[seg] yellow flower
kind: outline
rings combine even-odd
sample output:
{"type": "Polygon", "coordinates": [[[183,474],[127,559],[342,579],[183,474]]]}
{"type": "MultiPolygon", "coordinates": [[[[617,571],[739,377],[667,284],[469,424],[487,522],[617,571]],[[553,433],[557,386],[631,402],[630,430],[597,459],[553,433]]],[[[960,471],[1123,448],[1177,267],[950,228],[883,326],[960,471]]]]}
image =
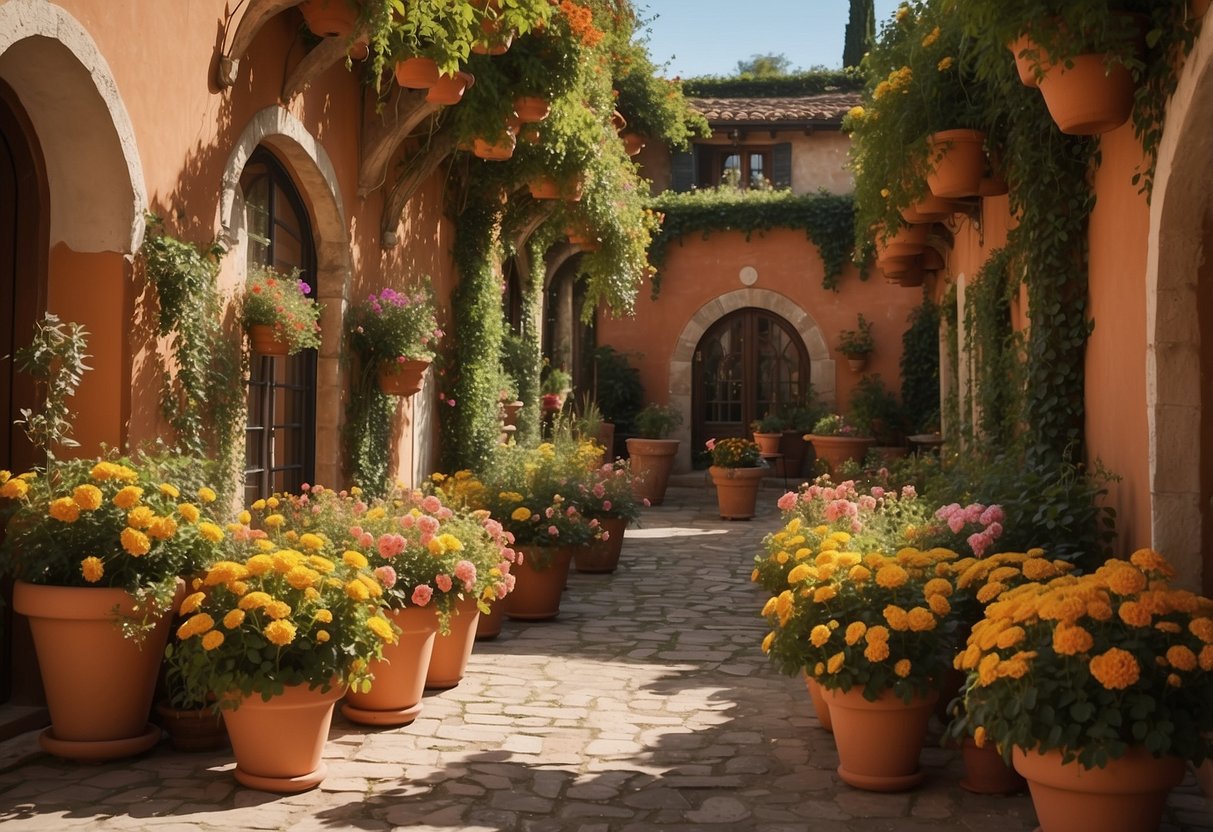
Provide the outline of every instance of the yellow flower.
{"type": "Polygon", "coordinates": [[[368,619],[367,624],[368,629],[377,636],[384,642],[394,643],[396,640],[396,634],[390,622],[380,616],[375,616],[368,619]]]}
{"type": "Polygon", "coordinates": [[[1170,564],[1158,553],[1151,549],[1140,549],[1131,554],[1130,561],[1133,565],[1146,572],[1157,572],[1167,577],[1174,577],[1174,571],[1170,564]]]}
{"type": "Polygon", "coordinates": [[[147,532],[150,537],[160,540],[165,540],[170,538],[177,532],[177,526],[176,522],[173,518],[165,516],[156,516],[148,527],[147,532]]]}
{"type": "Polygon", "coordinates": [[[1117,611],[1121,620],[1133,627],[1148,627],[1152,622],[1152,617],[1149,609],[1139,602],[1135,601],[1125,601],[1119,607],[1117,611]]]}
{"type": "Polygon", "coordinates": [[[91,556],[84,558],[81,562],[81,569],[82,575],[87,582],[92,583],[98,582],[104,576],[104,567],[102,561],[97,557],[91,556]]]}
{"type": "Polygon", "coordinates": [[[1026,634],[1024,628],[1017,626],[1013,626],[997,634],[996,646],[1001,649],[1006,649],[1014,646],[1022,642],[1026,634]]]}
{"type": "Polygon", "coordinates": [[[73,523],[79,518],[80,509],[72,497],[62,497],[51,502],[49,508],[49,515],[55,519],[68,524],[73,523]]]}
{"type": "Polygon", "coordinates": [[[848,117],[854,120],[861,120],[865,115],[865,109],[861,106],[853,106],[848,112],[848,117]]]}
{"type": "Polygon", "coordinates": [[[831,631],[827,626],[819,624],[812,628],[809,639],[813,646],[817,647],[821,647],[830,639],[831,631]]]}
{"type": "Polygon", "coordinates": [[[1125,689],[1136,683],[1140,675],[1140,668],[1133,654],[1120,648],[1113,647],[1090,660],[1089,665],[1090,672],[1103,687],[1112,690],[1125,689]]]}
{"type": "Polygon", "coordinates": [[[333,619],[332,612],[328,609],[321,609],[316,611],[314,617],[315,621],[326,624],[331,623],[333,619]]]}
{"type": "Polygon", "coordinates": [[[182,602],[178,611],[180,615],[187,615],[197,611],[206,597],[206,594],[202,592],[194,592],[186,597],[182,602]]]}
{"type": "Polygon", "coordinates": [[[223,584],[229,585],[236,581],[242,580],[250,576],[245,565],[230,561],[218,561],[209,568],[205,580],[206,584],[212,586],[223,584]]]}
{"type": "Polygon", "coordinates": [[[951,605],[947,598],[941,594],[936,594],[928,597],[928,605],[931,611],[936,615],[942,617],[948,615],[951,610],[951,605]]]}
{"type": "Polygon", "coordinates": [[[292,549],[280,549],[271,555],[275,570],[279,573],[284,575],[290,571],[293,567],[301,563],[304,559],[302,554],[292,549]]]}
{"type": "Polygon", "coordinates": [[[940,36],[940,28],[936,25],[932,31],[923,37],[921,43],[923,48],[928,48],[936,42],[940,36]]]}
{"type": "MultiPolygon", "coordinates": [[[[237,515],[236,519],[238,524],[246,526],[250,524],[252,520],[250,512],[246,510],[242,510],[237,515]]],[[[276,527],[282,523],[278,521],[270,527],[276,527]]],[[[281,517],[278,515],[274,515],[274,517],[281,517]]]]}
{"type": "Polygon", "coordinates": [[[274,620],[279,620],[288,618],[292,611],[291,607],[286,603],[276,599],[271,601],[264,606],[265,612],[268,617],[274,620]]]}
{"type": "Polygon", "coordinates": [[[978,684],[983,687],[988,686],[998,679],[997,670],[1001,658],[995,653],[991,653],[984,656],[980,661],[977,668],[978,672],[978,684]]]}
{"type": "Polygon", "coordinates": [[[898,564],[890,563],[879,568],[876,573],[876,582],[879,586],[890,589],[899,587],[905,584],[908,579],[908,572],[898,564]]]}
{"type": "Polygon", "coordinates": [[[180,496],[179,490],[171,484],[167,483],[161,483],[159,486],[160,493],[174,500],[180,496]]]}
{"type": "Polygon", "coordinates": [[[1199,665],[1202,671],[1209,671],[1213,670],[1213,645],[1204,645],[1199,655],[1199,665]]]}
{"type": "Polygon", "coordinates": [[[771,631],[766,634],[762,641],[761,647],[764,654],[770,653],[771,646],[776,635],[774,631],[771,631]]]}
{"type": "Polygon", "coordinates": [[[464,544],[454,534],[444,533],[438,536],[446,550],[446,551],[459,552],[464,550],[464,544]]]}
{"type": "Polygon", "coordinates": [[[949,70],[954,65],[954,59],[950,56],[946,56],[937,63],[937,70],[941,72],[949,70]]]}
{"type": "Polygon", "coordinates": [[[824,603],[836,597],[838,592],[834,585],[830,584],[816,588],[813,597],[814,603],[824,603]]]}
{"type": "Polygon", "coordinates": [[[1213,618],[1205,617],[1202,616],[1191,620],[1188,626],[1190,632],[1198,638],[1205,644],[1213,643],[1213,618]]]}
{"type": "Polygon", "coordinates": [[[777,598],[774,595],[765,602],[760,614],[764,617],[774,614],[777,603],[777,598]]]}
{"type": "Polygon", "coordinates": [[[264,607],[273,601],[273,597],[263,591],[253,591],[242,597],[238,604],[240,610],[254,610],[264,607]]]}
{"type": "Polygon", "coordinates": [[[992,581],[982,586],[977,593],[976,598],[979,603],[986,603],[997,597],[1006,590],[1006,586],[1002,583],[997,581],[992,581]]]}
{"type": "Polygon", "coordinates": [[[177,506],[177,512],[186,522],[191,523],[197,522],[200,516],[200,512],[198,508],[192,504],[188,503],[182,503],[177,506]]]}
{"type": "Polygon", "coordinates": [[[369,599],[370,595],[368,588],[362,583],[356,580],[352,580],[345,584],[345,591],[348,596],[356,601],[365,601],[369,599]]]}
{"type": "Polygon", "coordinates": [[[1112,562],[1098,570],[1097,574],[1101,573],[1111,591],[1118,595],[1125,596],[1137,594],[1146,588],[1146,576],[1139,570],[1126,563],[1116,563],[1112,562]]]}
{"type": "Polygon", "coordinates": [[[251,504],[251,509],[258,512],[263,511],[266,507],[266,501],[263,499],[258,499],[251,504]]]}
{"type": "Polygon", "coordinates": [[[324,630],[319,630],[315,632],[314,637],[315,641],[319,644],[327,643],[330,639],[330,634],[324,630]]]}
{"type": "Polygon", "coordinates": [[[1024,654],[1017,654],[1015,657],[999,663],[996,669],[996,673],[999,678],[1009,678],[1018,679],[1026,675],[1029,669],[1028,663],[1020,656],[1024,654]]]}
{"type": "Polygon", "coordinates": [[[272,529],[276,529],[282,526],[285,521],[283,515],[274,513],[265,517],[263,522],[266,527],[272,529]]]}
{"type": "Polygon", "coordinates": [[[1174,645],[1167,649],[1166,658],[1167,662],[1173,667],[1179,670],[1186,671],[1191,671],[1196,669],[1198,665],[1198,660],[1197,656],[1191,649],[1184,645],[1174,645]]]}
{"type": "Polygon", "coordinates": [[[208,487],[203,486],[197,491],[197,495],[200,500],[205,503],[209,503],[214,502],[217,497],[216,493],[208,487]]]}
{"type": "Polygon", "coordinates": [[[149,538],[142,532],[128,527],[123,530],[120,535],[120,540],[124,550],[134,557],[138,557],[147,554],[150,550],[151,544],[149,538]]]}
{"type": "Polygon", "coordinates": [[[324,545],[324,539],[318,535],[311,533],[304,533],[299,538],[299,544],[303,549],[315,551],[321,549],[324,545]]]}
{"type": "Polygon", "coordinates": [[[864,654],[865,658],[871,662],[881,662],[888,658],[890,652],[887,641],[872,641],[865,647],[864,654]]]}
{"type": "Polygon", "coordinates": [[[222,621],[224,627],[228,629],[236,629],[242,624],[245,619],[246,614],[244,610],[240,609],[233,609],[226,614],[222,621]]]}
{"type": "Polygon", "coordinates": [[[521,522],[529,520],[531,516],[531,511],[524,506],[519,507],[514,509],[510,516],[513,520],[521,522]]]}
{"type": "Polygon", "coordinates": [[[894,673],[899,677],[904,678],[908,677],[911,671],[911,663],[909,659],[902,658],[894,664],[894,673]]]}
{"type": "Polygon", "coordinates": [[[293,641],[296,634],[296,626],[292,623],[286,620],[272,620],[263,629],[263,633],[270,642],[278,646],[285,646],[293,641]]]}
{"type": "Polygon", "coordinates": [[[865,566],[860,564],[854,566],[849,570],[848,575],[849,580],[856,583],[862,583],[871,578],[872,572],[865,566]]]}
{"type": "Polygon", "coordinates": [[[119,464],[103,461],[93,467],[90,474],[94,479],[101,481],[111,479],[115,479],[128,482],[137,480],[138,476],[137,472],[125,466],[119,464]]]}
{"type": "Polygon", "coordinates": [[[811,565],[803,563],[799,563],[790,570],[787,577],[787,584],[794,585],[803,581],[815,573],[811,565]]]}
{"type": "Polygon", "coordinates": [[[126,520],[127,525],[136,529],[145,530],[149,528],[156,517],[151,508],[145,505],[138,505],[128,512],[126,520]]]}
{"type": "Polygon", "coordinates": [[[199,536],[208,541],[214,543],[222,541],[224,536],[224,531],[218,525],[207,522],[200,522],[197,527],[199,536]]]}
{"type": "Polygon", "coordinates": [[[280,504],[279,500],[276,496],[272,496],[266,499],[266,506],[271,509],[277,508],[280,504]]]}
{"type": "Polygon", "coordinates": [[[786,625],[793,612],[794,600],[790,591],[784,590],[776,599],[776,610],[781,626],[786,625]]]}
{"type": "Polygon", "coordinates": [[[522,494],[515,492],[504,491],[499,493],[499,498],[508,502],[521,502],[524,498],[522,494]]]}
{"type": "Polygon", "coordinates": [[[890,635],[889,629],[882,625],[875,625],[868,628],[865,634],[865,640],[869,645],[875,643],[888,642],[890,635]]]}
{"type": "Polygon", "coordinates": [[[883,616],[885,620],[892,629],[896,631],[906,631],[909,627],[908,616],[905,610],[899,606],[890,604],[885,607],[883,611],[883,616]]]}
{"type": "Polygon", "coordinates": [[[361,553],[354,550],[347,550],[342,554],[342,559],[345,564],[358,569],[366,568],[368,565],[368,559],[361,553]]]}
{"type": "Polygon", "coordinates": [[[209,651],[216,649],[223,644],[225,637],[221,631],[213,629],[203,635],[201,644],[204,650],[209,651]]]}
{"type": "Polygon", "coordinates": [[[916,632],[920,632],[929,631],[935,629],[937,621],[931,611],[923,607],[915,607],[907,612],[907,622],[911,631],[916,632]]]}
{"type": "Polygon", "coordinates": [[[92,484],[84,484],[76,487],[73,491],[73,500],[80,509],[85,510],[94,510],[100,507],[103,497],[101,490],[92,484]]]}
{"type": "Polygon", "coordinates": [[[320,577],[319,573],[306,566],[300,565],[296,565],[290,569],[285,576],[286,580],[293,588],[301,590],[313,586],[319,581],[320,577]]]}
{"type": "Polygon", "coordinates": [[[952,584],[946,579],[937,577],[929,580],[924,587],[924,595],[928,597],[935,595],[951,596],[953,590],[952,584]]]}
{"type": "Polygon", "coordinates": [[[850,646],[856,644],[864,635],[867,630],[867,625],[862,621],[853,621],[847,627],[845,633],[845,643],[850,646]]]}
{"type": "Polygon", "coordinates": [[[185,621],[178,629],[176,634],[179,640],[186,640],[195,635],[199,635],[211,630],[214,626],[214,622],[211,616],[205,613],[197,613],[185,621]]]}
{"type": "Polygon", "coordinates": [[[845,654],[842,652],[838,652],[829,657],[826,667],[827,672],[831,674],[837,673],[842,667],[845,661],[845,654]]]}
{"type": "Polygon", "coordinates": [[[28,484],[25,480],[18,478],[13,478],[0,485],[0,497],[11,499],[19,499],[24,497],[28,492],[28,484]]]}
{"type": "Polygon", "coordinates": [[[978,748],[984,747],[987,739],[987,733],[984,726],[979,726],[975,729],[973,737],[974,743],[978,748]]]}
{"type": "Polygon", "coordinates": [[[125,486],[116,493],[112,500],[115,505],[122,509],[129,510],[139,503],[143,493],[143,488],[136,486],[125,486]]]}

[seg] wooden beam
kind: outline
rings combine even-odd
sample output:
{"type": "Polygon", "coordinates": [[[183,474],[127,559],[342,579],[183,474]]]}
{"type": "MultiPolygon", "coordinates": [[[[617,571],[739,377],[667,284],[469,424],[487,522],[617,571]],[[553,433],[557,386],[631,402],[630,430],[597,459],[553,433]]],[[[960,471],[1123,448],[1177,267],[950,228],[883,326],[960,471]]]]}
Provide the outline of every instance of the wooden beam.
{"type": "Polygon", "coordinates": [[[248,0],[248,4],[237,26],[227,49],[220,57],[217,69],[217,82],[220,88],[230,87],[235,84],[239,70],[239,64],[258,33],[269,19],[289,8],[299,5],[303,0],[248,0]]]}
{"type": "Polygon", "coordinates": [[[425,101],[426,91],[420,90],[401,93],[389,121],[375,123],[364,132],[359,177],[359,195],[363,197],[385,184],[388,163],[399,146],[422,122],[442,107],[425,101]]]}
{"type": "Polygon", "coordinates": [[[385,199],[381,221],[381,244],[385,249],[395,246],[398,241],[395,229],[399,222],[405,206],[416,191],[438,168],[445,159],[455,150],[456,142],[454,131],[448,128],[434,134],[426,148],[409,160],[406,168],[385,199]]]}
{"type": "MultiPolygon", "coordinates": [[[[338,63],[346,60],[352,40],[344,38],[324,38],[319,44],[306,54],[302,60],[292,69],[284,84],[281,100],[288,104],[294,97],[302,92],[315,79],[338,63]]],[[[357,40],[358,35],[356,33],[353,40],[357,40]]]]}

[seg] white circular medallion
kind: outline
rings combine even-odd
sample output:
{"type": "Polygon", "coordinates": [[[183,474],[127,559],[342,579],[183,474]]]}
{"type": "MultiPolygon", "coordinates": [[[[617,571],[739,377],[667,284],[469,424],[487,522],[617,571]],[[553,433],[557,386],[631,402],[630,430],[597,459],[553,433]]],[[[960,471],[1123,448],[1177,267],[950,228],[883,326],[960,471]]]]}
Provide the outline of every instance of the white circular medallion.
{"type": "Polygon", "coordinates": [[[741,269],[739,275],[740,282],[746,286],[752,286],[758,281],[758,274],[756,269],[750,266],[746,266],[741,269]]]}

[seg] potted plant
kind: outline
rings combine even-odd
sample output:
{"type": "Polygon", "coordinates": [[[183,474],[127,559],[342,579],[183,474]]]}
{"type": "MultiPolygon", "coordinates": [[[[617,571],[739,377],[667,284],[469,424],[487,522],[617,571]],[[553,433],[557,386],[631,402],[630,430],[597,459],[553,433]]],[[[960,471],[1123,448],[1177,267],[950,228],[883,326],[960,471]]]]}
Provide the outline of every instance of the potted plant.
{"type": "Polygon", "coordinates": [[[428,278],[422,278],[417,285],[403,292],[388,288],[372,294],[352,308],[347,317],[347,329],[352,347],[360,354],[366,367],[374,369],[380,390],[391,395],[412,395],[420,390],[425,371],[433,360],[436,346],[444,334],[437,322],[432,288],[428,278]]]}
{"type": "Polygon", "coordinates": [[[839,332],[839,351],[848,358],[848,363],[852,370],[857,372],[862,371],[870,354],[874,348],[874,340],[871,323],[860,312],[857,317],[857,327],[853,329],[844,329],[839,332]]]}
{"type": "Polygon", "coordinates": [[[836,473],[844,463],[850,461],[857,464],[862,461],[868,450],[876,441],[857,425],[840,414],[833,413],[822,417],[814,426],[812,432],[805,437],[812,445],[820,462],[824,462],[828,473],[836,473]]]}
{"type": "Polygon", "coordinates": [[[851,416],[855,423],[868,425],[875,442],[871,450],[886,462],[906,455],[908,451],[905,435],[908,429],[908,422],[903,409],[895,394],[884,385],[879,374],[863,376],[851,395],[851,416]]]}
{"type": "Polygon", "coordinates": [[[712,462],[709,472],[717,491],[719,513],[722,519],[749,519],[754,516],[758,490],[767,468],[757,443],[740,437],[732,437],[718,440],[710,439],[706,443],[712,462]]]}
{"type": "Polygon", "coordinates": [[[257,266],[250,268],[242,301],[241,317],[254,351],[261,354],[278,356],[291,355],[301,350],[318,348],[320,344],[320,330],[319,319],[322,308],[310,297],[311,287],[299,277],[300,273],[296,268],[286,275],[270,267],[257,266]]]}
{"type": "Polygon", "coordinates": [[[789,422],[775,410],[770,410],[765,416],[752,422],[750,426],[754,440],[758,444],[761,454],[773,457],[779,455],[783,432],[789,422]]]}
{"type": "Polygon", "coordinates": [[[544,368],[540,383],[541,409],[546,414],[552,414],[559,413],[563,407],[567,396],[571,389],[572,377],[568,371],[560,367],[550,364],[544,368]]]}
{"type": "Polygon", "coordinates": [[[615,571],[619,563],[625,531],[629,523],[638,521],[642,502],[636,497],[635,480],[629,460],[618,459],[613,462],[604,464],[593,471],[591,479],[580,484],[580,494],[577,501],[584,516],[598,521],[602,529],[602,539],[577,548],[574,553],[574,564],[577,572],[608,573],[615,571]]]}
{"type": "Polygon", "coordinates": [[[682,422],[681,413],[670,407],[651,402],[637,414],[634,421],[635,436],[627,439],[626,444],[633,472],[636,476],[637,496],[648,505],[661,505],[664,499],[669,477],[679,445],[679,440],[667,438],[682,422]]]}
{"type": "Polygon", "coordinates": [[[821,407],[813,402],[813,397],[811,387],[807,402],[791,408],[788,412],[788,423],[783,432],[783,440],[780,447],[783,457],[776,465],[776,474],[798,478],[802,475],[805,458],[810,447],[805,438],[823,414],[821,407]]]}
{"type": "Polygon", "coordinates": [[[1111,559],[1091,574],[1026,584],[1006,592],[985,608],[985,616],[974,627],[957,665],[968,673],[963,705],[975,728],[976,743],[992,742],[1028,781],[1037,815],[1045,832],[1156,828],[1168,790],[1184,779],[1186,761],[1199,763],[1213,755],[1213,716],[1208,707],[1213,690],[1213,600],[1169,586],[1175,571],[1159,553],[1143,548],[1126,560],[1111,559]]]}
{"type": "Polygon", "coordinates": [[[267,791],[296,792],[316,786],[327,773],[321,757],[335,703],[349,689],[369,690],[371,662],[382,657],[383,646],[396,641],[397,631],[383,613],[384,585],[370,570],[363,550],[338,546],[325,535],[286,527],[286,517],[266,501],[267,513],[260,520],[266,532],[240,523],[224,542],[224,559],[213,562],[177,610],[185,619],[165,655],[180,677],[186,695],[196,700],[214,695],[222,712],[236,759],[235,777],[242,785],[267,791]]]}

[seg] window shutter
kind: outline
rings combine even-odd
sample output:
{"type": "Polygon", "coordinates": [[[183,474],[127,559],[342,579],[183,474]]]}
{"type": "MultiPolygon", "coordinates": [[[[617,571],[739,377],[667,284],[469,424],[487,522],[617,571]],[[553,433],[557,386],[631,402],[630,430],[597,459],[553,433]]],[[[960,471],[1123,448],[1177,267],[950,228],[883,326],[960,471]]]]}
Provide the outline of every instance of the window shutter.
{"type": "Polygon", "coordinates": [[[671,189],[677,192],[684,192],[689,191],[695,186],[695,173],[697,166],[698,146],[692,145],[689,152],[677,152],[673,154],[671,165],[671,189]]]}
{"type": "Polygon", "coordinates": [[[772,149],[772,183],[777,188],[792,188],[792,145],[788,142],[775,144],[772,149]]]}

